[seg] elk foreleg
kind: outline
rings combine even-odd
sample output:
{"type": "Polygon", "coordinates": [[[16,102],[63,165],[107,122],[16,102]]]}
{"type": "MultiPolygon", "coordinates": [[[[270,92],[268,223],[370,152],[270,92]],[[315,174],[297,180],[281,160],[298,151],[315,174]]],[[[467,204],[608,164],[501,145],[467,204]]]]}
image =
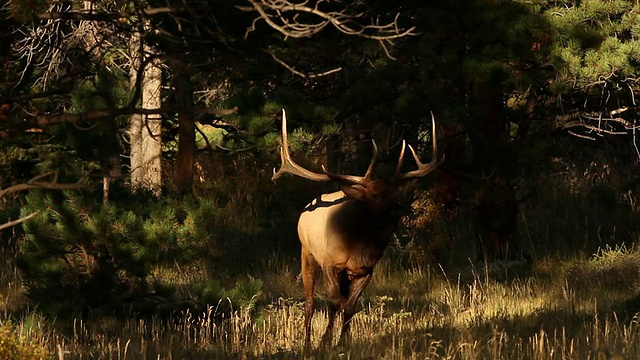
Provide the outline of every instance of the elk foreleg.
{"type": "Polygon", "coordinates": [[[351,282],[348,296],[344,305],[344,311],[343,324],[340,339],[340,344],[343,344],[349,340],[350,334],[350,326],[351,320],[355,313],[357,302],[364,288],[367,286],[371,279],[372,273],[369,271],[364,274],[355,276],[348,276],[351,282]]]}
{"type": "Polygon", "coordinates": [[[311,326],[314,309],[313,308],[313,301],[314,289],[316,274],[319,265],[310,253],[303,248],[302,250],[301,259],[302,264],[301,269],[302,280],[305,293],[305,304],[304,308],[305,314],[305,348],[309,348],[310,344],[311,330],[311,326]]]}
{"type": "Polygon", "coordinates": [[[327,294],[329,305],[328,325],[322,338],[322,342],[323,346],[331,345],[333,329],[336,316],[341,307],[343,300],[340,290],[340,283],[341,269],[335,266],[331,266],[326,269],[323,269],[324,281],[327,288],[327,294]]]}

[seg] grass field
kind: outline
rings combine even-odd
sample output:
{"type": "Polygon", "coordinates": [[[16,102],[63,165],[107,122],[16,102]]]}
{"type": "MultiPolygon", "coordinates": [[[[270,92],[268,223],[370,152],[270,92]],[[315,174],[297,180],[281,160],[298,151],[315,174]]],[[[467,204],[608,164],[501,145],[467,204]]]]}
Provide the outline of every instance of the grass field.
{"type": "Polygon", "coordinates": [[[64,325],[72,331],[62,333],[34,310],[25,310],[26,301],[11,259],[4,255],[0,294],[1,316],[0,357],[5,356],[11,344],[22,351],[19,358],[88,359],[445,359],[630,359],[640,357],[640,296],[640,250],[622,248],[607,248],[590,257],[563,259],[548,258],[529,265],[518,263],[497,263],[478,268],[472,265],[457,270],[412,267],[398,268],[391,250],[379,265],[373,280],[360,302],[361,310],[354,319],[351,345],[344,347],[319,348],[319,340],[327,320],[322,292],[317,295],[317,311],[313,324],[313,350],[304,353],[302,295],[294,258],[270,263],[260,270],[263,289],[251,306],[222,313],[223,304],[214,304],[204,313],[183,312],[170,318],[132,319],[123,322],[109,317],[78,319],[64,325]]]}

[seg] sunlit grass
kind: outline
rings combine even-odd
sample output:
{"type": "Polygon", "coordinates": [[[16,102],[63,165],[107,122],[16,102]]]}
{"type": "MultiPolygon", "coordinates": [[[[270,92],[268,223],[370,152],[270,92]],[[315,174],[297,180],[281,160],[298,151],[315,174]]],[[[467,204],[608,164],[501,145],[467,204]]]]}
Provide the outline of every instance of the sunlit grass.
{"type": "MultiPolygon", "coordinates": [[[[67,325],[73,331],[63,334],[36,312],[12,313],[15,303],[6,299],[16,296],[24,301],[14,285],[2,287],[3,325],[12,317],[11,332],[25,344],[32,343],[46,349],[52,358],[67,359],[378,359],[478,359],[589,359],[635,358],[640,352],[640,330],[637,312],[640,308],[637,291],[640,285],[640,254],[636,249],[606,248],[590,257],[563,260],[550,258],[535,263],[527,273],[506,264],[494,264],[490,267],[474,266],[455,271],[438,268],[394,268],[384,263],[392,260],[386,257],[360,302],[361,310],[353,320],[351,345],[344,347],[320,348],[319,342],[327,321],[322,291],[316,297],[317,310],[313,323],[313,350],[305,354],[303,348],[303,301],[294,261],[279,259],[262,265],[264,288],[259,311],[248,309],[235,309],[223,300],[210,306],[202,313],[183,312],[174,314],[171,319],[155,318],[137,319],[133,316],[123,322],[114,318],[78,319],[67,325]],[[506,275],[501,277],[493,276],[496,271],[506,275]]],[[[156,272],[156,276],[177,277],[178,269],[173,272],[166,270],[156,272]]],[[[202,281],[200,274],[190,274],[195,280],[202,281]]]]}

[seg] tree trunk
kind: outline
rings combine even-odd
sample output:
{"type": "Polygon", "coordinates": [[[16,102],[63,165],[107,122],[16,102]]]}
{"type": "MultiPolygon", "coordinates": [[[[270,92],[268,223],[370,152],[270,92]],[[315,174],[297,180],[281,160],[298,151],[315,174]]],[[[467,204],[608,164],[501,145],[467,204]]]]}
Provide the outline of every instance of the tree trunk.
{"type": "Polygon", "coordinates": [[[510,155],[509,146],[510,141],[503,101],[503,94],[500,80],[487,79],[479,82],[475,96],[477,103],[475,118],[479,121],[474,147],[474,167],[483,175],[476,187],[476,191],[471,201],[472,206],[471,210],[472,222],[477,240],[478,260],[504,260],[514,257],[519,251],[517,241],[517,215],[518,209],[515,194],[512,188],[512,179],[514,175],[513,160],[510,155]]]}
{"type": "Polygon", "coordinates": [[[186,71],[186,64],[179,60],[175,60],[173,63],[175,73],[174,82],[177,104],[179,112],[178,119],[179,131],[178,148],[176,170],[176,185],[179,196],[183,196],[191,193],[194,175],[195,134],[195,123],[193,117],[193,94],[192,85],[190,77],[186,71]]]}
{"type": "MultiPolygon", "coordinates": [[[[152,191],[156,196],[160,195],[162,182],[161,161],[162,142],[161,137],[161,115],[142,115],[132,114],[129,136],[130,140],[131,185],[133,189],[147,189],[152,191]]],[[[140,34],[136,32],[132,38],[132,54],[134,61],[131,70],[131,87],[140,86],[140,103],[142,109],[153,109],[161,107],[161,85],[162,71],[157,60],[145,63],[144,56],[149,53],[150,49],[142,44],[140,34]],[[145,66],[141,79],[137,79],[138,70],[140,66],[145,66]]]]}

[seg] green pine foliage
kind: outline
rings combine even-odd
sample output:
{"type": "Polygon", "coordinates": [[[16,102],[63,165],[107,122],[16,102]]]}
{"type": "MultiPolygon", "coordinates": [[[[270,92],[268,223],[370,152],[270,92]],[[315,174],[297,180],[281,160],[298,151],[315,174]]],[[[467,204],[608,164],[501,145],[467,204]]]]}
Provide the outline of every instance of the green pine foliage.
{"type": "MultiPolygon", "coordinates": [[[[242,130],[237,132],[219,131],[203,131],[207,137],[209,144],[218,144],[224,147],[233,150],[251,147],[275,153],[280,145],[281,117],[282,109],[286,107],[288,123],[290,149],[294,152],[315,147],[318,143],[318,139],[324,136],[336,135],[340,127],[330,120],[339,111],[328,106],[320,104],[314,104],[293,89],[284,87],[279,89],[276,93],[269,93],[268,89],[257,87],[251,87],[240,91],[229,101],[228,107],[236,106],[239,110],[237,114],[225,117],[225,121],[242,130]]],[[[206,142],[200,137],[200,145],[206,142]]]]}
{"type": "Polygon", "coordinates": [[[26,212],[40,210],[39,215],[25,226],[26,238],[20,245],[19,265],[24,274],[30,297],[45,314],[62,316],[77,315],[90,309],[98,312],[100,308],[114,311],[135,297],[149,293],[149,284],[146,278],[149,272],[149,263],[152,258],[160,255],[159,249],[149,248],[153,241],[145,236],[143,218],[137,214],[111,205],[93,205],[94,199],[71,192],[60,193],[52,192],[32,192],[27,197],[27,206],[22,209],[26,212]]]}
{"type": "Polygon", "coordinates": [[[556,91],[581,88],[609,82],[620,84],[630,77],[634,77],[640,70],[640,19],[637,14],[640,10],[638,3],[623,0],[611,1],[588,0],[572,6],[554,2],[543,14],[552,27],[552,41],[551,48],[552,61],[557,70],[557,80],[566,86],[554,86],[556,91]]]}
{"type": "Polygon", "coordinates": [[[23,273],[30,300],[45,314],[59,318],[92,314],[124,315],[134,312],[140,314],[175,311],[188,307],[204,308],[208,304],[215,304],[222,299],[227,299],[231,308],[252,308],[261,291],[262,284],[258,280],[230,285],[230,291],[221,286],[196,288],[189,292],[190,297],[177,299],[176,284],[155,277],[155,269],[175,266],[186,267],[204,257],[214,259],[218,250],[219,210],[214,202],[187,200],[183,202],[161,201],[149,196],[133,195],[105,204],[100,203],[91,193],[39,191],[30,193],[26,199],[27,205],[22,208],[23,214],[38,210],[40,215],[24,225],[26,236],[20,243],[20,254],[18,264],[23,273]]]}
{"type": "Polygon", "coordinates": [[[254,313],[262,292],[264,284],[262,280],[248,276],[247,279],[239,279],[233,288],[227,289],[224,288],[219,280],[212,280],[207,283],[204,288],[200,291],[202,303],[216,308],[216,315],[221,314],[226,314],[238,310],[244,313],[254,313]]]}
{"type": "Polygon", "coordinates": [[[129,81],[119,70],[112,72],[102,69],[97,69],[95,76],[83,79],[71,95],[71,105],[68,111],[75,114],[82,113],[88,111],[99,110],[125,106],[130,96],[128,89],[129,81]]]}

